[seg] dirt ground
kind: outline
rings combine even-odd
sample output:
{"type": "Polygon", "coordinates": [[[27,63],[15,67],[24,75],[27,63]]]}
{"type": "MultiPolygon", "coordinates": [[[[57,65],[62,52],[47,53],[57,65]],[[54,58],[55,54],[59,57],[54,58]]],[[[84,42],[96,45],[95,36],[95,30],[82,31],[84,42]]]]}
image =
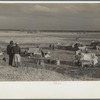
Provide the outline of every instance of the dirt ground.
{"type": "MultiPolygon", "coordinates": [[[[50,51],[51,58],[49,59],[55,60],[59,59],[62,61],[60,65],[56,65],[55,63],[50,64],[46,63],[43,65],[37,65],[34,61],[33,57],[29,58],[30,57],[21,57],[21,65],[17,68],[9,66],[8,65],[8,56],[6,53],[2,56],[0,58],[0,81],[80,81],[78,80],[85,81],[99,81],[100,77],[100,67],[99,69],[100,63],[100,59],[99,54],[100,50],[95,50],[89,49],[89,52],[93,52],[97,54],[98,54],[98,62],[99,62],[96,67],[86,67],[82,68],[79,66],[73,66],[73,58],[75,54],[75,51],[65,50],[57,50],[59,49],[51,50],[47,49],[45,50],[50,51]],[[5,62],[1,59],[4,57],[6,57],[7,61],[5,62]]],[[[76,38],[78,37],[78,42],[81,42],[89,45],[92,40],[99,40],[100,38],[100,34],[94,33],[79,34],[77,33],[45,33],[32,33],[30,34],[26,32],[16,32],[12,31],[14,32],[0,32],[0,43],[1,51],[6,51],[6,47],[8,44],[10,40],[12,40],[19,43],[20,47],[31,47],[39,45],[40,46],[47,46],[50,44],[54,43],[54,44],[63,42],[65,43],[72,42],[76,42],[76,38]]]]}

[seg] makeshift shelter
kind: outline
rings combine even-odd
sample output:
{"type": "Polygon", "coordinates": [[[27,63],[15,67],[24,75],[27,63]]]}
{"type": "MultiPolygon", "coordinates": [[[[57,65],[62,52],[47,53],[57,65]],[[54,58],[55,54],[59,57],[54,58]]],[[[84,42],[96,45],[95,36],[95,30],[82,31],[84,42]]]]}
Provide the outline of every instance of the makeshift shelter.
{"type": "Polygon", "coordinates": [[[78,42],[74,43],[72,42],[68,42],[70,43],[58,43],[57,46],[58,49],[67,50],[78,50],[78,47],[82,45],[83,44],[79,42],[78,44],[78,42]]]}
{"type": "Polygon", "coordinates": [[[82,65],[83,67],[83,63],[85,65],[90,65],[95,66],[98,62],[98,57],[93,53],[80,53],[75,56],[75,61],[76,61],[82,65]]]}
{"type": "Polygon", "coordinates": [[[74,43],[58,43],[57,45],[57,49],[67,50],[71,50],[72,48],[72,44],[74,43]]]}
{"type": "Polygon", "coordinates": [[[41,55],[41,52],[39,48],[29,48],[27,52],[27,54],[34,55],[41,55]]]}

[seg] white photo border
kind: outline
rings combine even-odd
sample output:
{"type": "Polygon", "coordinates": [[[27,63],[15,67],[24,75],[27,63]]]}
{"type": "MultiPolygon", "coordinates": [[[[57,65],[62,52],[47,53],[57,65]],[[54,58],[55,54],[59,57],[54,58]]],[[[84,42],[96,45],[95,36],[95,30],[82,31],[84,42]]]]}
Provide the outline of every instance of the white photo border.
{"type": "MultiPolygon", "coordinates": [[[[99,99],[100,97],[100,81],[61,81],[57,83],[61,83],[59,84],[55,84],[55,82],[51,81],[47,82],[49,81],[36,81],[30,82],[26,81],[22,82],[24,81],[17,82],[16,80],[16,82],[10,81],[6,82],[2,81],[0,83],[0,99],[99,99]]],[[[0,1],[0,3],[13,3],[11,4],[20,3],[100,3],[100,1],[0,1]]]]}

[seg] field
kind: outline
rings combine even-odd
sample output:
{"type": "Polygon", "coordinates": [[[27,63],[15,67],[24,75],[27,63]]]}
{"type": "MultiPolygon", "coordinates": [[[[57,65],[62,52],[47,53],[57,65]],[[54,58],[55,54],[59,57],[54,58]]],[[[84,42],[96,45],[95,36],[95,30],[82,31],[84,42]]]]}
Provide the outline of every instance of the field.
{"type": "MultiPolygon", "coordinates": [[[[56,49],[54,50],[50,50],[47,48],[46,50],[50,51],[51,59],[55,60],[59,59],[63,62],[59,65],[53,64],[49,64],[45,63],[42,67],[42,65],[38,65],[35,63],[33,58],[25,57],[22,56],[21,66],[17,67],[19,68],[13,68],[15,67],[8,66],[8,56],[6,53],[2,56],[0,58],[0,81],[91,81],[97,80],[98,82],[100,79],[100,73],[99,62],[98,65],[95,67],[86,67],[82,68],[79,66],[73,66],[73,60],[75,53],[75,51],[65,50],[60,50],[56,49]],[[1,59],[6,56],[7,62],[5,62],[1,59]]],[[[75,41],[81,42],[85,44],[90,44],[92,40],[99,40],[100,38],[100,34],[98,33],[84,33],[86,34],[80,33],[80,34],[76,32],[70,33],[72,32],[59,33],[61,32],[46,32],[30,33],[18,31],[0,31],[0,43],[1,51],[6,51],[6,48],[9,43],[9,41],[13,40],[14,42],[18,42],[21,48],[37,46],[44,47],[48,47],[49,44],[55,44],[63,42],[64,43],[77,42],[75,41]],[[78,40],[75,39],[78,38],[78,40]]],[[[90,52],[95,52],[93,53],[99,54],[100,51],[94,50],[90,50],[90,52]]],[[[98,63],[100,59],[100,58],[98,55],[98,63]]]]}

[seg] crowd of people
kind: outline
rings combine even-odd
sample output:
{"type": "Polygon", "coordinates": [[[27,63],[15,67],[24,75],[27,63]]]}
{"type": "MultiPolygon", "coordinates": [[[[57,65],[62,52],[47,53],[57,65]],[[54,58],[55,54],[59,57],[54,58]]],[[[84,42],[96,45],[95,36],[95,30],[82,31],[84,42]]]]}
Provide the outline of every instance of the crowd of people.
{"type": "Polygon", "coordinates": [[[13,41],[10,41],[9,45],[7,47],[7,53],[9,56],[9,66],[11,66],[18,67],[20,64],[21,58],[20,53],[21,55],[21,49],[18,43],[14,43],[13,41]]]}

